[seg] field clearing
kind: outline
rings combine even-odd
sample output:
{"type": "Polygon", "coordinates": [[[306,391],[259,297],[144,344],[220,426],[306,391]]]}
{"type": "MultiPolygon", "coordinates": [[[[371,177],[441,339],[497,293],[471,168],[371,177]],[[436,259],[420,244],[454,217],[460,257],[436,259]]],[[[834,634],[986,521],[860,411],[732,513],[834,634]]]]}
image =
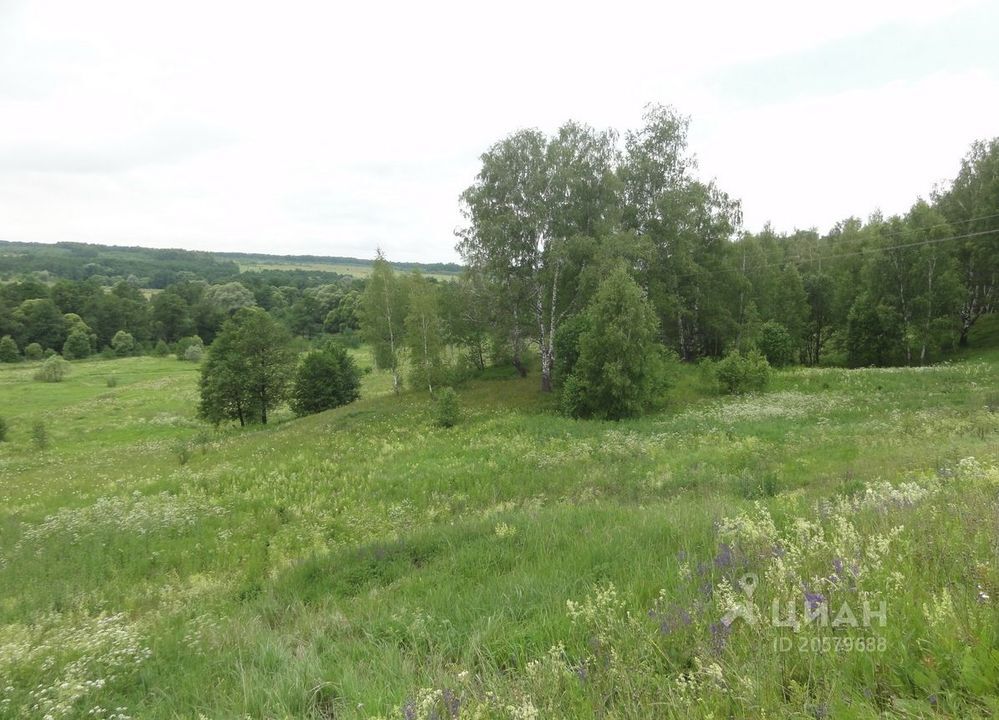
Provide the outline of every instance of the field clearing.
{"type": "MultiPolygon", "coordinates": [[[[242,260],[237,263],[241,272],[250,272],[268,270],[298,270],[328,272],[332,272],[359,278],[366,278],[370,275],[372,267],[370,264],[338,263],[282,261],[268,262],[248,261],[242,260]]],[[[457,277],[457,273],[437,272],[422,272],[427,277],[431,277],[440,280],[450,280],[457,277]]],[[[406,273],[410,271],[399,268],[398,272],[406,273]]]]}
{"type": "Polygon", "coordinates": [[[12,432],[0,452],[0,718],[585,717],[666,717],[989,717],[999,710],[999,615],[991,598],[999,598],[999,357],[993,352],[934,367],[884,370],[792,369],[778,373],[768,393],[736,398],[711,395],[689,367],[675,393],[685,401],[657,415],[621,423],[576,421],[557,416],[537,391],[537,374],[523,380],[499,371],[460,388],[463,421],[449,430],[433,427],[426,393],[392,394],[390,377],[376,370],[364,376],[360,402],[300,420],[283,411],[268,428],[212,430],[195,419],[197,366],[171,359],[135,358],[77,362],[62,384],[33,383],[31,366],[0,366],[0,399],[12,432]],[[886,600],[888,623],[849,631],[718,624],[747,571],[759,575],[758,604],[812,597],[886,600]],[[774,641],[853,636],[884,641],[874,652],[776,652],[774,641]],[[48,447],[34,445],[31,428],[39,421],[47,428],[48,447]]]}

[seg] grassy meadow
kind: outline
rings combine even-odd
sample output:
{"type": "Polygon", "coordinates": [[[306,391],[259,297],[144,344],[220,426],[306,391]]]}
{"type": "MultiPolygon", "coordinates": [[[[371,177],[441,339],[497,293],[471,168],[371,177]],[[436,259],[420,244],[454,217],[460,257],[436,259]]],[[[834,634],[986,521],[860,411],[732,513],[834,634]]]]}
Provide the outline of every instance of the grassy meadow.
{"type": "Polygon", "coordinates": [[[0,456],[0,718],[463,718],[994,717],[999,708],[999,353],[991,349],[926,368],[864,370],[798,368],[777,372],[767,392],[738,398],[716,395],[694,366],[683,369],[668,409],[642,419],[617,423],[565,419],[537,392],[537,379],[496,370],[459,388],[463,419],[453,429],[436,428],[426,393],[391,394],[391,379],[377,371],[365,375],[361,401],[301,420],[284,411],[267,428],[213,430],[195,419],[197,366],[167,357],[75,362],[63,383],[34,383],[30,364],[0,366],[0,413],[11,427],[0,456]],[[855,613],[855,624],[821,623],[822,612],[839,617],[845,604],[855,613]]]}

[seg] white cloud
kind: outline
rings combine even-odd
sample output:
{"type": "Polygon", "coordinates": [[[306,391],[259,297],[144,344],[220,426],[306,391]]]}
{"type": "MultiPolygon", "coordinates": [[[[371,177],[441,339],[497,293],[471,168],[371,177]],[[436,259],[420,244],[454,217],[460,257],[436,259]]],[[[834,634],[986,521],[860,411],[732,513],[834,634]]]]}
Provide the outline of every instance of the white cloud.
{"type": "Polygon", "coordinates": [[[705,79],[734,66],[793,53],[898,22],[926,28],[965,5],[923,1],[845,2],[824,6],[787,0],[768,4],[725,2],[690,4],[514,2],[480,7],[473,3],[172,2],[0,0],[0,238],[92,241],[286,253],[371,255],[378,244],[397,259],[454,260],[452,230],[459,221],[457,196],[475,175],[478,154],[502,135],[524,125],[552,128],[569,117],[619,129],[635,125],[646,101],[668,102],[694,117],[691,140],[705,170],[743,202],[750,227],[770,217],[779,227],[827,223],[845,214],[862,214],[876,204],[891,209],[950,173],[972,138],[989,134],[986,119],[995,113],[996,67],[982,67],[945,78],[920,78],[906,84],[754,107],[726,96],[705,79]],[[973,92],[972,112],[952,112],[962,92],[973,92]]]}

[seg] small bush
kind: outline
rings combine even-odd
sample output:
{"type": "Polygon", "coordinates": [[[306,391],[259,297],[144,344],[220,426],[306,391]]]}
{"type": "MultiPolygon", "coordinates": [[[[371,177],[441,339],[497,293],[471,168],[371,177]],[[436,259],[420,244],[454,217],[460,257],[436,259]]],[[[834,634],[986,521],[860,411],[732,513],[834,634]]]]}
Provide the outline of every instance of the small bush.
{"type": "Polygon", "coordinates": [[[119,330],[113,337],[110,345],[115,354],[119,357],[123,357],[132,354],[135,349],[135,341],[133,336],[129,333],[123,330],[119,330]]]}
{"type": "Polygon", "coordinates": [[[740,394],[764,389],[769,382],[770,368],[765,357],[758,351],[753,350],[745,354],[736,351],[732,352],[715,365],[715,374],[722,391],[728,394],[740,394]]]}
{"type": "Polygon", "coordinates": [[[2,417],[0,417],[0,442],[6,442],[9,428],[7,421],[2,417]]]}
{"type": "Polygon", "coordinates": [[[33,446],[38,450],[45,450],[49,445],[49,437],[47,429],[43,421],[37,421],[33,424],[31,437],[33,446]]]}
{"type": "Polygon", "coordinates": [[[197,344],[191,344],[186,349],[183,356],[183,360],[195,363],[200,363],[204,354],[204,346],[197,344]]]}
{"type": "Polygon", "coordinates": [[[195,345],[205,346],[201,336],[193,335],[195,336],[186,336],[177,341],[174,347],[174,353],[178,359],[183,359],[185,353],[188,347],[195,345]]]}
{"type": "Polygon", "coordinates": [[[24,356],[27,361],[36,362],[42,360],[44,356],[44,351],[41,345],[37,342],[33,342],[26,346],[24,350],[24,356]]]}
{"type": "Polygon", "coordinates": [[[457,424],[460,418],[460,411],[457,394],[453,388],[444,388],[438,392],[435,401],[435,423],[438,427],[449,428],[457,424]]]}
{"type": "Polygon", "coordinates": [[[77,329],[70,333],[63,346],[63,356],[68,360],[84,359],[90,356],[92,350],[89,333],[82,329],[77,329]]]}
{"type": "Polygon", "coordinates": [[[117,377],[113,375],[106,376],[106,386],[109,388],[113,388],[117,387],[118,383],[117,377]]]}
{"type": "Polygon", "coordinates": [[[16,342],[11,336],[7,335],[0,338],[0,362],[5,363],[12,363],[21,361],[21,356],[16,342]]]}
{"type": "Polygon", "coordinates": [[[772,367],[783,367],[791,364],[795,361],[796,347],[795,342],[788,330],[780,323],[773,321],[769,321],[762,326],[758,343],[759,349],[772,367]]]}
{"type": "Polygon", "coordinates": [[[155,357],[164,357],[169,354],[169,347],[165,341],[161,339],[153,347],[150,354],[155,357]]]}
{"type": "Polygon", "coordinates": [[[329,343],[324,350],[315,350],[305,355],[295,372],[292,384],[290,404],[294,412],[300,416],[320,412],[347,404],[357,399],[360,395],[360,376],[353,360],[345,349],[334,343],[329,343]]]}
{"type": "Polygon", "coordinates": [[[69,366],[68,362],[58,355],[53,355],[46,360],[37,370],[34,375],[34,380],[42,382],[61,382],[67,374],[69,366]]]}

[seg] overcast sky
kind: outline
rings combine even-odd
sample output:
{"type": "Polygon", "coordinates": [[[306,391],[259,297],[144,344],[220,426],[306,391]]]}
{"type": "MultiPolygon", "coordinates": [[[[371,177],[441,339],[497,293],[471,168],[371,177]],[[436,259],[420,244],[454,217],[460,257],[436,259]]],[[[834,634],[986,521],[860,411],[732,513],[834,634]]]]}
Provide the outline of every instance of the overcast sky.
{"type": "Polygon", "coordinates": [[[49,0],[0,0],[0,239],[54,242],[59,240],[272,253],[371,256],[379,245],[395,260],[456,260],[453,231],[460,223],[458,195],[474,179],[481,151],[518,127],[553,129],[568,118],[622,130],[638,126],[646,102],[669,103],[692,118],[690,144],[700,163],[700,173],[743,202],[746,229],[756,230],[769,220],[779,230],[829,226],[846,216],[899,212],[954,173],[972,140],[999,135],[999,2],[928,2],[917,0],[813,2],[606,2],[398,3],[49,0]]]}

